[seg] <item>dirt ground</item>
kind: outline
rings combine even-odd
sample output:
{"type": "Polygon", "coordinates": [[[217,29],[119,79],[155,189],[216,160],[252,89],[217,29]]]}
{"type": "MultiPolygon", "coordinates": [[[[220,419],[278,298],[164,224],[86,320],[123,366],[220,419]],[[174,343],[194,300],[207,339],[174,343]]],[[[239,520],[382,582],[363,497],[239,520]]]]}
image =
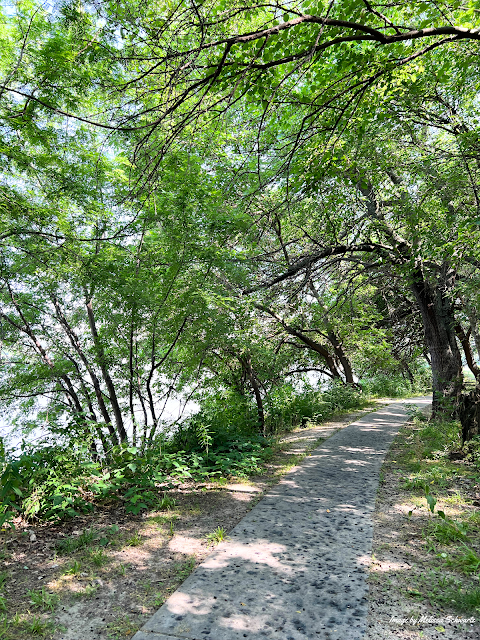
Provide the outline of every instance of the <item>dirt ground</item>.
{"type": "Polygon", "coordinates": [[[4,603],[3,629],[0,622],[0,640],[30,640],[36,637],[57,640],[117,640],[130,638],[208,554],[216,540],[227,534],[273,484],[324,439],[368,412],[373,408],[337,417],[334,421],[309,429],[298,430],[283,438],[275,457],[266,467],[264,475],[244,480],[204,484],[181,484],[165,493],[175,501],[174,509],[137,516],[125,513],[123,507],[116,502],[94,514],[55,525],[28,526],[19,523],[16,532],[2,532],[3,553],[0,577],[0,590],[4,603]],[[77,542],[86,542],[75,548],[77,542]]]}

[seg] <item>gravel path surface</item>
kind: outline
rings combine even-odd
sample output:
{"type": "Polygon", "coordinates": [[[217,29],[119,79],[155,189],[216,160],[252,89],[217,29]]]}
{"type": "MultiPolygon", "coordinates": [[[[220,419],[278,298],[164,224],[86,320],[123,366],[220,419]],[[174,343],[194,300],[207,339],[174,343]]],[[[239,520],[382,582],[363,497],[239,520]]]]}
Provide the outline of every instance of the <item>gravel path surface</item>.
{"type": "Polygon", "coordinates": [[[424,407],[431,398],[416,398],[412,400],[395,402],[358,420],[328,439],[268,493],[235,527],[226,541],[220,544],[135,636],[133,640],[173,640],[178,637],[187,640],[263,640],[267,638],[278,640],[352,640],[363,637],[366,627],[368,586],[366,581],[371,551],[373,528],[372,515],[374,511],[379,472],[384,457],[397,431],[407,417],[404,405],[407,401],[424,407]]]}

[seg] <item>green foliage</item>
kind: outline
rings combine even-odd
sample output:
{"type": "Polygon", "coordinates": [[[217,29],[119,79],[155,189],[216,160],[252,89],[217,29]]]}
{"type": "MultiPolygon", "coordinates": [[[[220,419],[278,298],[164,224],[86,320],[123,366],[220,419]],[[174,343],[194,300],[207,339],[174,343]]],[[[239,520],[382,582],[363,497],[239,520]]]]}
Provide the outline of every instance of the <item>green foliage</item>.
{"type": "Polygon", "coordinates": [[[433,540],[437,543],[443,545],[448,545],[452,543],[467,540],[468,526],[467,524],[448,518],[439,516],[430,520],[423,531],[423,536],[429,540],[433,540]]]}
{"type": "Polygon", "coordinates": [[[400,375],[390,374],[377,374],[376,376],[369,378],[362,378],[360,382],[365,393],[374,397],[392,397],[390,398],[404,397],[412,394],[413,389],[408,381],[400,375]]]}
{"type": "Polygon", "coordinates": [[[140,532],[135,532],[134,534],[125,541],[125,545],[128,546],[135,547],[143,545],[144,541],[144,540],[139,533],[140,532]]]}
{"type": "Polygon", "coordinates": [[[323,391],[318,391],[305,384],[302,391],[297,390],[293,385],[283,385],[273,390],[267,401],[267,421],[271,431],[276,432],[292,429],[309,421],[313,423],[320,423],[329,419],[336,413],[362,407],[366,404],[362,392],[357,388],[350,385],[339,385],[333,384],[323,391]]]}
{"type": "Polygon", "coordinates": [[[473,549],[472,549],[462,542],[462,551],[451,558],[448,559],[448,564],[460,571],[466,574],[477,574],[480,570],[480,555],[473,549]]]}
{"type": "Polygon", "coordinates": [[[161,510],[172,510],[175,508],[176,504],[176,500],[170,496],[166,495],[164,495],[158,504],[158,509],[161,510]]]}
{"type": "Polygon", "coordinates": [[[30,599],[31,604],[38,608],[40,608],[44,610],[53,612],[58,602],[59,598],[57,594],[51,593],[47,591],[43,586],[40,590],[28,590],[27,595],[30,599]]]}
{"type": "Polygon", "coordinates": [[[52,632],[53,628],[53,624],[51,621],[42,619],[38,616],[33,616],[32,619],[25,624],[26,629],[34,636],[43,636],[47,634],[52,632]]]}
{"type": "MultiPolygon", "coordinates": [[[[264,461],[272,454],[269,439],[258,434],[254,407],[242,397],[231,395],[227,404],[223,398],[206,397],[200,412],[181,423],[171,437],[160,436],[146,449],[125,445],[112,447],[107,459],[93,461],[87,446],[69,443],[69,448],[60,445],[26,449],[20,456],[5,465],[1,489],[4,503],[9,504],[11,509],[29,519],[60,520],[90,511],[104,501],[122,500],[127,513],[137,514],[144,510],[175,508],[175,501],[160,491],[169,487],[172,480],[198,480],[226,476],[244,476],[260,472],[264,461]]],[[[288,430],[308,420],[315,422],[326,420],[337,412],[363,406],[363,394],[353,386],[330,385],[323,393],[306,386],[302,392],[287,384],[273,391],[266,405],[267,423],[271,431],[288,430]]],[[[112,538],[113,531],[95,531],[91,529],[59,541],[57,548],[60,553],[69,553],[94,545],[107,546],[112,538]]]]}
{"type": "Polygon", "coordinates": [[[96,567],[100,567],[108,563],[110,559],[103,548],[101,546],[100,548],[96,548],[88,550],[87,557],[88,560],[93,563],[96,567]]]}
{"type": "Polygon", "coordinates": [[[57,551],[61,554],[69,554],[89,546],[97,539],[97,532],[92,529],[84,531],[78,536],[67,537],[60,540],[56,545],[57,551]]]}
{"type": "Polygon", "coordinates": [[[465,613],[476,614],[480,611],[480,586],[473,584],[465,585],[462,581],[444,572],[440,572],[431,570],[426,574],[422,575],[420,581],[415,586],[419,588],[422,595],[430,602],[432,606],[439,606],[465,613]]]}
{"type": "Polygon", "coordinates": [[[79,561],[75,560],[67,567],[67,568],[65,572],[66,575],[77,575],[82,572],[82,567],[79,561]]]}
{"type": "Polygon", "coordinates": [[[206,535],[206,537],[207,541],[213,544],[217,544],[225,540],[226,538],[226,532],[224,528],[219,526],[214,530],[214,531],[206,535]]]}

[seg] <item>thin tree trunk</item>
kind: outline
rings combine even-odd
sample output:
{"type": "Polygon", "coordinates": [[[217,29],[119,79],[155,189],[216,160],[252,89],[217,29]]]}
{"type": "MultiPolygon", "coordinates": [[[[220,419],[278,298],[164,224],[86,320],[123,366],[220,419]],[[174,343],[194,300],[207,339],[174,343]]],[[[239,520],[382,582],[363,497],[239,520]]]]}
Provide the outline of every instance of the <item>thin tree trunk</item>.
{"type": "Polygon", "coordinates": [[[247,356],[245,357],[239,357],[240,362],[244,368],[249,381],[252,387],[257,405],[257,411],[259,422],[259,427],[263,435],[265,435],[265,419],[263,402],[260,390],[251,362],[251,356],[247,356]]]}
{"type": "Polygon", "coordinates": [[[90,364],[80,344],[78,337],[68,322],[64,315],[56,298],[53,298],[58,318],[66,333],[71,343],[84,365],[90,375],[99,407],[113,443],[115,445],[119,443],[118,437],[111,420],[108,410],[104,401],[103,394],[99,380],[93,368],[90,364]]]}
{"type": "Polygon", "coordinates": [[[470,325],[472,334],[474,339],[476,351],[477,351],[477,355],[480,359],[480,334],[478,330],[478,318],[475,309],[469,304],[465,302],[465,308],[467,316],[469,320],[470,325]]]}
{"type": "Polygon", "coordinates": [[[462,346],[465,357],[466,363],[470,370],[477,380],[480,380],[480,368],[476,363],[473,354],[470,343],[470,329],[466,334],[459,322],[455,326],[455,330],[460,342],[462,346]]]}
{"type": "Polygon", "coordinates": [[[94,315],[92,298],[86,304],[88,320],[94,343],[98,356],[100,368],[109,393],[110,400],[115,417],[117,429],[121,442],[129,441],[124,425],[121,411],[113,382],[109,373],[107,365],[107,361],[104,349],[99,338],[94,315]]]}
{"type": "Polygon", "coordinates": [[[334,359],[327,349],[322,345],[309,337],[300,330],[295,328],[288,324],[270,308],[259,304],[254,304],[255,307],[260,310],[267,313],[279,322],[286,332],[299,340],[322,357],[327,367],[331,371],[333,379],[342,380],[342,377],[337,367],[334,359]]]}
{"type": "Polygon", "coordinates": [[[468,394],[464,394],[460,399],[458,407],[458,413],[462,428],[462,444],[472,439],[480,434],[480,388],[478,385],[468,394]]]}
{"type": "Polygon", "coordinates": [[[129,405],[132,424],[132,442],[134,446],[136,446],[137,434],[136,421],[133,400],[133,379],[134,375],[133,364],[133,353],[134,331],[134,326],[135,304],[133,304],[131,316],[129,339],[129,405]]]}
{"type": "Polygon", "coordinates": [[[309,285],[314,296],[325,315],[325,320],[327,327],[327,337],[333,348],[335,354],[342,366],[344,373],[346,382],[353,385],[355,384],[352,367],[349,358],[344,352],[342,343],[335,331],[333,326],[330,322],[327,315],[327,308],[323,303],[317,289],[311,279],[309,285]]]}

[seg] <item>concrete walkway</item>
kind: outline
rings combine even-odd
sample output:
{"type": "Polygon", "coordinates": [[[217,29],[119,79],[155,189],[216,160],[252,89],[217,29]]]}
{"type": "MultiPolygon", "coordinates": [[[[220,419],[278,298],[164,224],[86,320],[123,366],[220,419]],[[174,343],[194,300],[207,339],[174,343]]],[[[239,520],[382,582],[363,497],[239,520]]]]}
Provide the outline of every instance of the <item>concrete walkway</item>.
{"type": "Polygon", "coordinates": [[[133,640],[266,640],[351,640],[363,637],[366,627],[368,586],[366,581],[373,534],[372,520],[381,464],[396,433],[407,417],[404,406],[405,402],[425,406],[432,401],[429,397],[393,403],[360,419],[329,438],[265,496],[230,533],[229,539],[219,545],[135,636],[133,640]]]}

